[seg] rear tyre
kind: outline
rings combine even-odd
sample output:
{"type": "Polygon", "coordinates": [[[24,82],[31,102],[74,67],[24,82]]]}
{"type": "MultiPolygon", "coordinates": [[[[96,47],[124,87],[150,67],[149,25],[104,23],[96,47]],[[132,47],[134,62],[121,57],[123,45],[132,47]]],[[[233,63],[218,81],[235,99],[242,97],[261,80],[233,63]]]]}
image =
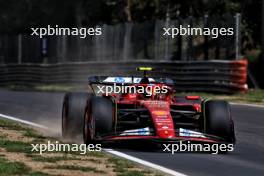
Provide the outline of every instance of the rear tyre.
{"type": "Polygon", "coordinates": [[[83,120],[83,118],[85,110],[86,103],[93,97],[93,94],[87,93],[75,92],[73,93],[69,93],[65,94],[63,103],[62,116],[62,137],[64,138],[68,138],[72,139],[82,134],[83,120]]]}
{"type": "Polygon", "coordinates": [[[85,112],[83,136],[84,142],[85,144],[93,143],[96,137],[99,136],[110,134],[113,130],[114,118],[114,106],[113,102],[109,99],[102,97],[93,97],[90,103],[91,104],[87,104],[85,112]]]}
{"type": "Polygon", "coordinates": [[[217,100],[206,100],[202,103],[203,119],[203,128],[205,133],[220,137],[224,140],[229,143],[234,143],[235,141],[234,124],[231,116],[229,104],[225,101],[217,100]]]}

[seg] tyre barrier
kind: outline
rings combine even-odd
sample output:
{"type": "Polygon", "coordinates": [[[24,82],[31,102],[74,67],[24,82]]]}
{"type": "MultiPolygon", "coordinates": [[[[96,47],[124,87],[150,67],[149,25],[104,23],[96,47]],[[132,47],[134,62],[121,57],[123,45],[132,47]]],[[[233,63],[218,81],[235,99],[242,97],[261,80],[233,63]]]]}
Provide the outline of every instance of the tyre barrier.
{"type": "Polygon", "coordinates": [[[68,83],[66,84],[74,83],[83,84],[87,83],[88,76],[96,75],[103,76],[138,76],[142,73],[136,72],[135,68],[141,66],[153,67],[155,71],[151,72],[151,76],[156,77],[168,77],[174,79],[176,90],[183,91],[201,91],[206,92],[229,93],[243,92],[247,91],[247,69],[248,63],[246,59],[240,60],[231,60],[233,61],[223,60],[197,61],[172,61],[168,62],[162,61],[141,61],[105,62],[80,62],[68,63],[46,64],[14,64],[0,65],[0,86],[13,85],[33,86],[41,84],[61,84],[68,83]]]}

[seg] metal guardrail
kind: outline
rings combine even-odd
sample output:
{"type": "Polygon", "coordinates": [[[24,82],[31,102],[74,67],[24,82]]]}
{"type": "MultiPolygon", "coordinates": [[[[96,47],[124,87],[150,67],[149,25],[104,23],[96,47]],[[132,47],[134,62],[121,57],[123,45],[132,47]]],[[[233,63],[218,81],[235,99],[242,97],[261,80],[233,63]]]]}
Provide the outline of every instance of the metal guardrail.
{"type": "Polygon", "coordinates": [[[184,62],[146,61],[120,62],[79,62],[69,63],[47,64],[16,64],[0,65],[0,86],[13,84],[20,85],[32,86],[40,84],[48,84],[73,83],[86,84],[88,76],[95,75],[107,75],[111,76],[118,75],[132,75],[136,76],[141,74],[135,71],[135,68],[139,66],[147,66],[154,67],[155,71],[151,73],[153,76],[164,77],[171,77],[175,82],[175,89],[181,91],[195,91],[216,92],[229,93],[242,92],[247,90],[247,60],[237,60],[233,61],[219,60],[212,60],[208,61],[188,61],[184,62]]]}

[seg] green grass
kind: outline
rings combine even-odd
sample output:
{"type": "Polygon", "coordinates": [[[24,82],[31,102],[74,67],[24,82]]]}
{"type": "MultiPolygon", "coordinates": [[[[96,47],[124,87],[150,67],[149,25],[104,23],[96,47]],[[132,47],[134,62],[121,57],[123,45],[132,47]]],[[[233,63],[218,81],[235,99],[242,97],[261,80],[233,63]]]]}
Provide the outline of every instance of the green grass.
{"type": "Polygon", "coordinates": [[[8,120],[0,119],[0,127],[12,130],[23,131],[29,130],[30,129],[23,126],[18,123],[14,123],[13,121],[8,120]]]}
{"type": "Polygon", "coordinates": [[[29,176],[51,176],[49,174],[41,172],[33,172],[29,174],[27,175],[29,176]]]}
{"type": "Polygon", "coordinates": [[[134,166],[134,164],[130,161],[123,159],[118,158],[116,157],[112,157],[111,159],[110,157],[108,161],[113,164],[114,164],[114,171],[118,173],[117,175],[120,176],[143,176],[151,172],[145,171],[141,171],[133,170],[134,166]],[[132,170],[129,170],[130,169],[132,170]]]}
{"type": "Polygon", "coordinates": [[[42,138],[39,139],[38,137],[37,139],[33,139],[31,143],[34,144],[46,143],[45,142],[45,138],[42,139],[42,138]]]}
{"type": "Polygon", "coordinates": [[[145,176],[145,173],[140,171],[125,171],[125,172],[117,174],[117,176],[145,176]]]}
{"type": "Polygon", "coordinates": [[[47,138],[43,136],[36,132],[35,130],[31,129],[27,129],[24,133],[23,135],[26,137],[36,138],[33,140],[42,140],[47,138]]]}
{"type": "Polygon", "coordinates": [[[243,100],[248,100],[250,102],[257,102],[257,103],[259,102],[264,103],[264,90],[256,89],[258,90],[249,90],[247,94],[239,94],[235,97],[238,99],[243,100]]]}
{"type": "Polygon", "coordinates": [[[101,161],[93,158],[89,159],[85,159],[85,161],[88,161],[99,164],[102,163],[101,161]]]}
{"type": "Polygon", "coordinates": [[[24,163],[20,162],[11,162],[2,157],[0,157],[0,176],[20,175],[37,176],[48,176],[50,175],[42,172],[32,172],[30,168],[25,165],[24,163]]]}
{"type": "Polygon", "coordinates": [[[64,83],[60,84],[38,84],[33,86],[21,85],[6,85],[5,88],[16,91],[37,91],[54,92],[60,92],[75,91],[79,91],[84,90],[88,87],[87,86],[86,84],[80,84],[76,85],[72,84],[67,84],[64,83]]]}
{"type": "Polygon", "coordinates": [[[50,169],[57,169],[70,170],[74,170],[86,172],[102,173],[106,173],[103,171],[96,170],[96,168],[90,167],[75,166],[73,165],[60,165],[58,166],[50,166],[45,168],[50,169]]]}
{"type": "Polygon", "coordinates": [[[31,171],[30,170],[24,163],[18,162],[10,162],[8,161],[4,158],[0,157],[0,175],[3,176],[14,175],[24,173],[22,174],[27,174],[31,171]]]}
{"type": "MultiPolygon", "coordinates": [[[[87,151],[86,156],[94,157],[99,158],[107,157],[106,156],[104,152],[92,151],[87,151]]],[[[64,150],[66,151],[56,152],[59,153],[70,154],[78,156],[83,156],[84,154],[79,153],[82,151],[70,151],[64,150]]],[[[54,153],[56,153],[55,151],[54,153]]]]}
{"type": "MultiPolygon", "coordinates": [[[[74,160],[79,160],[81,159],[74,156],[66,156],[68,155],[61,156],[45,157],[41,155],[27,154],[26,156],[31,158],[33,161],[44,162],[55,163],[59,161],[74,160]]],[[[89,158],[85,159],[82,160],[86,161],[89,161],[93,163],[99,163],[97,164],[101,163],[101,161],[93,158],[89,158]]]]}
{"type": "Polygon", "coordinates": [[[108,159],[108,162],[114,164],[114,171],[118,173],[116,174],[119,176],[144,176],[150,174],[151,172],[147,170],[137,171],[139,170],[133,170],[134,166],[134,163],[128,160],[123,159],[115,157],[112,157],[108,159]]]}
{"type": "Polygon", "coordinates": [[[70,157],[65,156],[67,155],[63,156],[59,156],[49,157],[45,157],[41,155],[35,155],[29,154],[25,156],[32,158],[31,159],[34,161],[43,162],[56,163],[58,161],[72,160],[76,160],[78,158],[70,157]]]}
{"type": "Polygon", "coordinates": [[[54,84],[46,85],[48,84],[44,84],[42,85],[38,85],[34,87],[35,90],[42,91],[56,91],[60,92],[60,91],[64,92],[69,91],[74,91],[85,90],[87,85],[85,84],[81,85],[83,84],[78,85],[68,84],[64,85],[66,84],[54,84]]]}
{"type": "Polygon", "coordinates": [[[5,139],[7,138],[7,134],[0,134],[0,138],[5,139]]]}
{"type": "Polygon", "coordinates": [[[132,162],[131,162],[127,160],[121,159],[119,158],[113,157],[108,159],[109,162],[114,164],[115,166],[114,171],[119,172],[123,172],[127,171],[128,168],[133,168],[132,162]]]}
{"type": "Polygon", "coordinates": [[[0,147],[4,148],[9,152],[26,153],[30,153],[31,151],[31,145],[29,143],[25,143],[20,141],[12,141],[0,138],[0,147]]]}
{"type": "Polygon", "coordinates": [[[102,158],[106,156],[105,153],[100,152],[96,151],[91,151],[86,154],[89,156],[98,158],[102,158]]]}
{"type": "MultiPolygon", "coordinates": [[[[57,139],[50,137],[46,137],[40,134],[35,130],[22,124],[13,122],[14,121],[4,119],[0,119],[0,127],[4,128],[5,129],[18,131],[18,133],[22,133],[25,137],[33,138],[32,144],[33,143],[39,143],[44,142],[45,139],[47,139],[51,141],[56,141],[57,139]]],[[[0,137],[7,137],[5,136],[0,134],[0,137]]]]}
{"type": "MultiPolygon", "coordinates": [[[[7,139],[7,136],[3,136],[2,134],[2,137],[0,139],[0,147],[4,148],[9,152],[28,153],[30,153],[32,148],[31,147],[31,143],[27,143],[20,141],[12,141],[7,139]]],[[[0,127],[10,130],[15,130],[19,133],[21,133],[25,135],[23,136],[30,137],[37,139],[42,139],[45,137],[41,137],[43,136],[37,134],[33,129],[25,127],[18,123],[15,123],[9,120],[6,120],[0,119],[0,127]]]]}

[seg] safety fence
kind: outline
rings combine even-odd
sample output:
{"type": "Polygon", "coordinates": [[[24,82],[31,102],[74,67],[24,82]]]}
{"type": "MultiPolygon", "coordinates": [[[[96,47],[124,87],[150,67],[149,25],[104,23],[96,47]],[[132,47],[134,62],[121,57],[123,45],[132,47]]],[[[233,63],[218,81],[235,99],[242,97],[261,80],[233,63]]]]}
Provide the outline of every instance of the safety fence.
{"type": "Polygon", "coordinates": [[[0,85],[2,86],[15,84],[16,85],[33,86],[41,84],[83,84],[87,83],[88,76],[96,75],[105,76],[139,76],[141,73],[135,71],[135,68],[141,66],[147,66],[155,68],[155,71],[151,72],[151,76],[156,77],[167,77],[172,78],[175,82],[175,89],[181,91],[197,91],[212,92],[229,93],[242,92],[247,90],[247,60],[241,59],[243,60],[235,60],[231,61],[223,60],[197,61],[179,61],[167,62],[163,61],[159,62],[155,61],[115,62],[79,62],[69,63],[47,64],[14,64],[0,65],[0,85]]]}
{"type": "Polygon", "coordinates": [[[224,14],[220,16],[216,15],[210,16],[206,15],[200,18],[189,16],[185,18],[179,17],[175,19],[157,20],[146,21],[141,23],[122,23],[113,25],[103,24],[99,26],[102,30],[102,35],[98,36],[88,36],[85,38],[80,38],[80,36],[46,36],[42,38],[30,35],[30,33],[18,34],[0,34],[0,63],[50,63],[71,62],[80,61],[84,62],[89,61],[105,61],[109,60],[116,61],[127,61],[145,59],[156,61],[166,60],[181,61],[205,60],[214,59],[226,59],[231,60],[240,56],[241,40],[241,15],[237,14],[234,16],[230,14],[224,14]],[[199,35],[177,35],[173,37],[164,34],[164,28],[180,28],[181,26],[184,28],[206,28],[213,29],[230,28],[234,30],[234,35],[221,35],[217,32],[211,36],[198,34],[199,35]]]}

